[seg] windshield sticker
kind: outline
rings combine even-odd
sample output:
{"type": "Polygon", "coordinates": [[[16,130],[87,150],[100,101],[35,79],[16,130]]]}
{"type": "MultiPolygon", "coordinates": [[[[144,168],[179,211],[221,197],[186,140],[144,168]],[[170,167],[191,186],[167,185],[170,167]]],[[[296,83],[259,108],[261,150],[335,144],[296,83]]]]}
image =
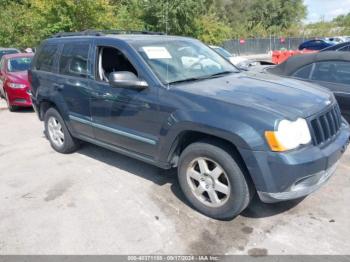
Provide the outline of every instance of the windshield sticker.
{"type": "Polygon", "coordinates": [[[171,59],[172,57],[171,55],[165,47],[143,47],[143,49],[149,59],[171,59]]]}

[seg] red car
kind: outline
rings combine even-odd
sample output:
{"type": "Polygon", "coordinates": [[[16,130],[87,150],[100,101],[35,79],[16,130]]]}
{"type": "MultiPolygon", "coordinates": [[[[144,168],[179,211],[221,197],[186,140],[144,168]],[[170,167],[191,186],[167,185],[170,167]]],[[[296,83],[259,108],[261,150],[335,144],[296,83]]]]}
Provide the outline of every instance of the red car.
{"type": "Polygon", "coordinates": [[[28,80],[28,71],[27,71],[30,67],[32,59],[34,55],[26,53],[18,53],[16,54],[9,54],[3,56],[0,62],[0,96],[6,99],[9,110],[12,111],[16,110],[19,107],[31,107],[32,105],[31,99],[29,94],[30,92],[30,86],[28,80]]]}

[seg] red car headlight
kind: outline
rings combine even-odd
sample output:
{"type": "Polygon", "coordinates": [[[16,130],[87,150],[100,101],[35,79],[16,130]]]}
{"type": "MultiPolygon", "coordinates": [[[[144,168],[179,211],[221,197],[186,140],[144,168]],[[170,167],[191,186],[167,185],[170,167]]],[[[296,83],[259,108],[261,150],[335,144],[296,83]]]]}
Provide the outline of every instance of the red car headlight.
{"type": "Polygon", "coordinates": [[[25,84],[13,83],[8,83],[8,85],[10,88],[17,89],[21,89],[26,88],[26,85],[25,84]]]}

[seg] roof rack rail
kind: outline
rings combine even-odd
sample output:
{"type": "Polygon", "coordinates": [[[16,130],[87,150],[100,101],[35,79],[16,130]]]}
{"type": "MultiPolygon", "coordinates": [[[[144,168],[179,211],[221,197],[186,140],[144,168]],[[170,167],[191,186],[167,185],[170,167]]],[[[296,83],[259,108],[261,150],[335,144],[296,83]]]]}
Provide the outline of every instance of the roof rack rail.
{"type": "Polygon", "coordinates": [[[102,32],[104,34],[138,34],[155,35],[165,35],[165,33],[161,32],[145,31],[126,30],[102,30],[104,31],[99,31],[102,32]]]}
{"type": "Polygon", "coordinates": [[[84,30],[86,31],[76,32],[62,32],[54,34],[51,38],[70,37],[73,36],[101,36],[109,34],[117,34],[115,35],[122,34],[135,34],[154,35],[165,35],[165,33],[160,32],[144,31],[124,30],[84,30]]]}

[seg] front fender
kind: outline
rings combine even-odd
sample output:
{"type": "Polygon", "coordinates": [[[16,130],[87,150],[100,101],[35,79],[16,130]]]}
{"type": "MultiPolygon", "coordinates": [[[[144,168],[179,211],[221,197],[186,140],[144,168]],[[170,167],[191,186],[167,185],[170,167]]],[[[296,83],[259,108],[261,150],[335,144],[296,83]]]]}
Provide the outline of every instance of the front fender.
{"type": "Polygon", "coordinates": [[[167,161],[169,155],[174,147],[174,144],[179,143],[178,138],[185,132],[189,131],[202,133],[208,135],[217,137],[228,141],[238,148],[249,150],[266,150],[267,146],[263,136],[265,128],[262,126],[258,128],[248,124],[249,120],[249,117],[234,117],[230,114],[220,116],[208,113],[208,111],[204,112],[193,111],[189,112],[177,111],[170,115],[166,122],[161,129],[160,145],[159,154],[162,161],[167,161]]]}

